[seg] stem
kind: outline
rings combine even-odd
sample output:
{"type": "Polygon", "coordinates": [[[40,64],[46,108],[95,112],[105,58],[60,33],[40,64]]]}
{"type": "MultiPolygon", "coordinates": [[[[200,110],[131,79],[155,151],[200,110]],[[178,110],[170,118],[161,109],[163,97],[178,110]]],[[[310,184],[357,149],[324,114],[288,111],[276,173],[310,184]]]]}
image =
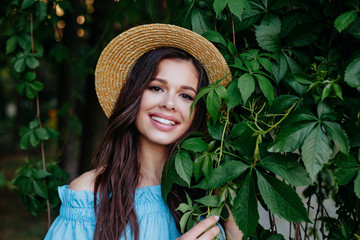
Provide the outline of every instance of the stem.
{"type": "Polygon", "coordinates": [[[246,159],[232,153],[231,152],[223,151],[223,153],[234,157],[240,159],[244,161],[246,161],[246,159]]]}
{"type": "Polygon", "coordinates": [[[233,43],[236,47],[235,35],[235,31],[234,24],[233,14],[231,13],[232,28],[232,32],[233,34],[232,33],[233,37],[233,43]]]}
{"type": "Polygon", "coordinates": [[[271,127],[264,132],[263,134],[265,134],[269,132],[274,128],[278,126],[281,122],[285,120],[286,118],[299,102],[301,100],[297,100],[287,111],[285,115],[276,123],[271,127]]]}
{"type": "Polygon", "coordinates": [[[30,14],[30,28],[31,32],[30,30],[31,36],[31,46],[32,54],[34,54],[34,48],[33,33],[33,17],[31,12],[30,14]]]}
{"type": "Polygon", "coordinates": [[[301,236],[299,224],[298,222],[293,224],[296,226],[294,226],[295,228],[295,240],[301,240],[302,239],[301,236]]]}
{"type": "MultiPolygon", "coordinates": [[[[31,48],[32,54],[34,54],[34,50],[33,23],[33,17],[31,12],[30,14],[30,20],[31,38],[31,48]]],[[[40,128],[42,127],[42,124],[40,114],[40,108],[39,97],[37,94],[36,99],[36,110],[37,108],[36,118],[38,119],[40,128]]],[[[40,148],[41,148],[42,162],[42,166],[44,171],[46,171],[46,163],[45,154],[44,145],[43,141],[41,141],[40,148]]],[[[51,221],[51,212],[49,200],[47,198],[46,202],[47,206],[47,214],[48,220],[47,229],[51,228],[50,227],[51,221]]]]}
{"type": "Polygon", "coordinates": [[[195,3],[195,0],[193,0],[190,7],[185,16],[183,23],[184,26],[186,21],[186,20],[189,14],[195,3]]]}
{"type": "Polygon", "coordinates": [[[274,224],[271,213],[272,212],[268,211],[269,217],[270,227],[271,233],[274,233],[274,224]]]}
{"type": "MultiPolygon", "coordinates": [[[[309,216],[310,207],[311,199],[312,195],[310,195],[308,200],[307,203],[307,213],[309,216]]],[[[305,237],[304,236],[305,240],[307,236],[308,237],[307,231],[308,225],[308,221],[305,225],[305,231],[304,229],[305,237]]]]}
{"type": "Polygon", "coordinates": [[[226,120],[222,135],[220,150],[219,159],[219,164],[220,164],[223,153],[223,147],[225,135],[226,129],[229,123],[229,110],[227,113],[226,120]]]}

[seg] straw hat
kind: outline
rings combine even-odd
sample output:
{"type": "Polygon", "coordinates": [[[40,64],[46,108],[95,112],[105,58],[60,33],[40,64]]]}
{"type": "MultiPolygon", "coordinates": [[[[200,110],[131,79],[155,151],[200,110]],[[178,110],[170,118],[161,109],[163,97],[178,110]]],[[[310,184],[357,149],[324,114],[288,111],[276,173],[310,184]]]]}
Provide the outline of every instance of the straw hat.
{"type": "Polygon", "coordinates": [[[232,77],[228,66],[224,58],[215,46],[209,41],[195,32],[174,25],[164,24],[149,24],[132,28],[122,33],[113,39],[105,48],[101,54],[96,67],[95,76],[95,85],[98,99],[108,119],[111,114],[119,94],[126,80],[128,72],[136,61],[145,53],[151,50],[162,47],[174,47],[184,50],[196,58],[202,65],[207,73],[210,82],[214,82],[217,80],[225,77],[221,84],[227,85],[232,77]]]}

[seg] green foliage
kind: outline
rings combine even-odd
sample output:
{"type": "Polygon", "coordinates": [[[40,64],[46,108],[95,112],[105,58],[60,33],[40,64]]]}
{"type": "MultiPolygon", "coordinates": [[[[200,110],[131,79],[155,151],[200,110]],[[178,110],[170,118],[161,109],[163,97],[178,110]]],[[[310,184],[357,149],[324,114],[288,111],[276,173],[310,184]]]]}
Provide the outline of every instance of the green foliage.
{"type": "Polygon", "coordinates": [[[63,171],[59,166],[54,163],[48,163],[46,167],[46,171],[42,169],[42,161],[34,164],[26,161],[26,165],[16,170],[14,179],[10,183],[19,195],[25,206],[32,215],[39,216],[47,207],[47,199],[49,202],[52,209],[57,208],[60,204],[60,200],[58,196],[57,190],[58,186],[63,185],[65,181],[69,176],[69,174],[63,171]]]}
{"type": "MultiPolygon", "coordinates": [[[[206,195],[186,205],[181,204],[179,210],[184,213],[180,223],[183,230],[193,225],[200,215],[205,217],[217,212],[226,220],[224,205],[228,206],[242,232],[251,239],[285,239],[274,231],[274,223],[270,221],[271,231],[262,229],[259,225],[258,203],[270,214],[274,214],[290,222],[296,222],[307,229],[305,239],[315,231],[321,231],[319,238],[346,239],[355,239],[360,233],[358,225],[360,200],[359,140],[357,136],[360,131],[359,109],[359,58],[358,39],[359,13],[358,1],[320,1],[304,2],[287,0],[283,1],[225,1],[210,1],[192,1],[184,5],[189,12],[199,9],[196,13],[202,15],[202,21],[193,21],[187,26],[200,33],[215,44],[228,62],[233,78],[225,89],[217,82],[200,90],[191,107],[201,98],[205,100],[209,114],[207,131],[202,138],[189,136],[177,149],[174,156],[189,154],[184,162],[176,164],[169,163],[163,174],[174,173],[184,181],[179,183],[174,179],[170,183],[206,191],[206,195]],[[315,218],[309,219],[310,200],[306,209],[295,187],[306,186],[302,198],[315,197],[319,205],[315,218]],[[331,197],[336,202],[338,219],[323,213],[323,201],[331,197]],[[319,221],[329,227],[319,229],[319,221]],[[344,193],[351,190],[349,196],[344,193]],[[190,142],[195,148],[190,149],[190,142]],[[338,223],[344,221],[346,225],[338,223]]],[[[163,196],[167,195],[172,187],[162,180],[163,196]]],[[[301,239],[295,234],[294,239],[301,239]]]]}

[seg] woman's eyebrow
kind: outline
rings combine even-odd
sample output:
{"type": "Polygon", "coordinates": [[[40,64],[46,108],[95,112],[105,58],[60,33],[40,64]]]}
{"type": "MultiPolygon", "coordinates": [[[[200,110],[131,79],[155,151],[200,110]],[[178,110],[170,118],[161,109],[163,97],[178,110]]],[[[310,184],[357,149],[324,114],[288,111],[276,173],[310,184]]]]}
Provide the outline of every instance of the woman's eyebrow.
{"type": "MultiPolygon", "coordinates": [[[[181,85],[180,88],[183,89],[189,90],[193,91],[196,95],[197,93],[197,92],[193,87],[185,85],[181,85]]],[[[159,78],[155,78],[151,81],[156,81],[160,82],[164,84],[168,84],[168,81],[164,79],[159,78]]]]}

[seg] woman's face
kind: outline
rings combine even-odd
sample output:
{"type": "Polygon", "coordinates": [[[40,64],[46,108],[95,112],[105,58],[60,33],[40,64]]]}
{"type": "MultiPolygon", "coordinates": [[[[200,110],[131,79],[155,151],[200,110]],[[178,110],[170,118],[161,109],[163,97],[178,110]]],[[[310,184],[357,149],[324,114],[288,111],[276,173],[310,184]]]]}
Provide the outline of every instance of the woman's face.
{"type": "Polygon", "coordinates": [[[146,141],[161,145],[168,145],[173,143],[185,133],[190,127],[194,118],[194,111],[190,117],[190,107],[197,93],[198,79],[198,72],[191,62],[178,59],[164,59],[159,64],[157,73],[144,92],[141,101],[140,107],[136,119],[136,127],[140,134],[140,139],[142,142],[146,141]]]}

